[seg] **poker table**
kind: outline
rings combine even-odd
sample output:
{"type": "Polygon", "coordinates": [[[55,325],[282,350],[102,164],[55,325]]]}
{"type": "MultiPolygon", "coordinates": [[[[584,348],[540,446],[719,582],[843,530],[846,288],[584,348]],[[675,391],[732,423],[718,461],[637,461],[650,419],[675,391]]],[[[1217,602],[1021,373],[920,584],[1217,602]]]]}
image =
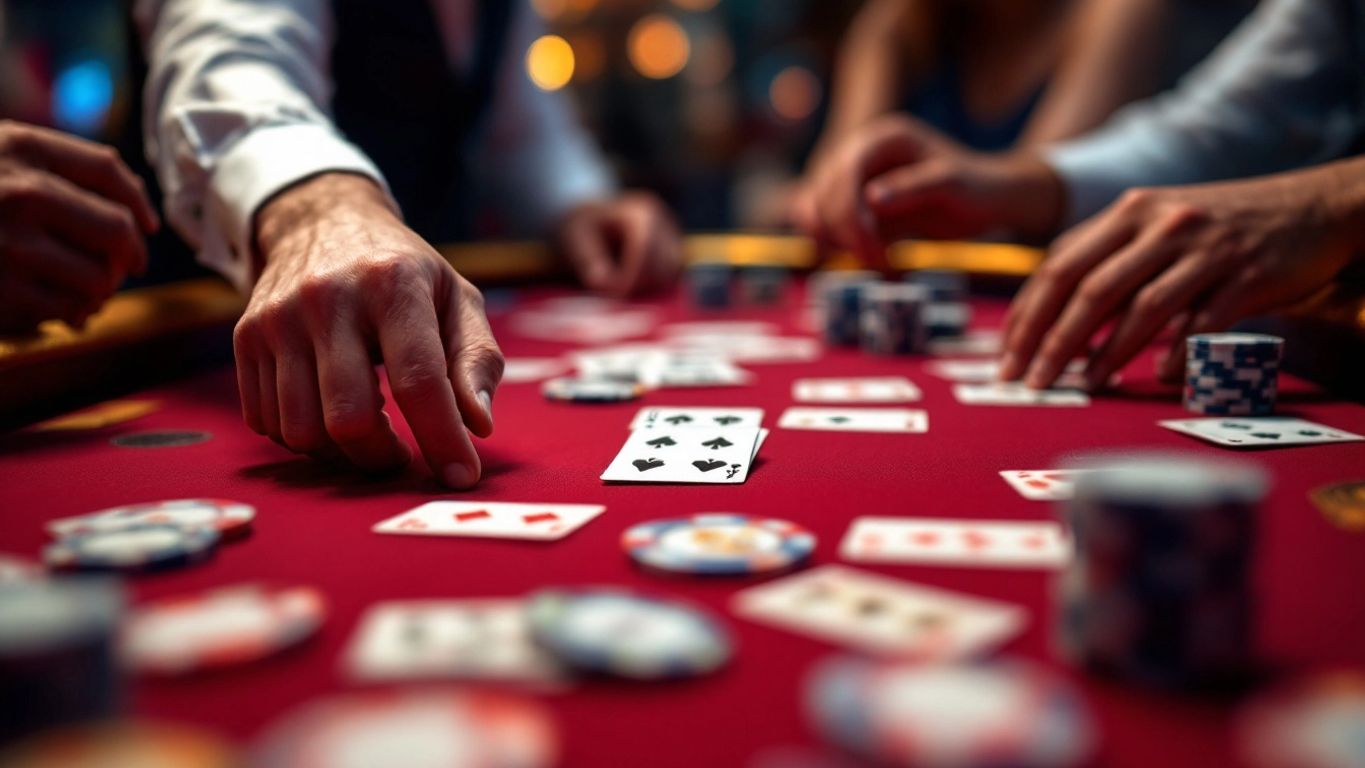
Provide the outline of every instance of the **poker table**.
{"type": "MultiPolygon", "coordinates": [[[[1077,451],[1150,448],[1224,457],[1228,451],[1158,427],[1156,421],[1183,416],[1178,393],[1151,380],[1153,350],[1127,367],[1122,388],[1082,409],[968,406],[955,402],[948,384],[925,371],[926,358],[884,358],[828,348],[816,363],[753,365],[754,383],[738,388],[653,390],[634,403],[595,404],[546,401],[536,383],[504,383],[494,397],[495,434],[478,444],[485,475],[476,489],[456,494],[438,487],[419,460],[401,474],[371,479],[291,454],[243,426],[230,363],[183,371],[185,356],[164,361],[178,377],[121,396],[153,402],[155,410],[129,422],[58,431],[24,426],[0,435],[0,550],[35,557],[47,541],[43,522],[125,503],[191,497],[219,497],[250,503],[259,511],[252,534],[243,541],[224,543],[206,564],[130,577],[126,583],[134,603],[243,582],[314,585],[327,596],[329,616],[319,635],[304,646],[251,666],[182,679],[135,679],[127,704],[133,716],[202,725],[246,746],[281,714],[325,694],[365,689],[347,678],[340,657],[362,613],[377,601],[420,598],[518,596],[548,585],[619,585],[708,607],[733,634],[738,649],[732,663],[712,676],[655,685],[588,679],[563,692],[542,695],[557,721],[564,765],[741,766],[771,754],[827,754],[802,712],[803,685],[813,663],[841,651],[831,644],[739,618],[728,608],[733,593],[764,579],[666,577],[635,568],[620,547],[620,532],[638,521],[712,511],[779,517],[803,524],[819,536],[813,564],[835,563],[847,523],[859,515],[1042,521],[1057,515],[1051,503],[1024,500],[998,476],[1002,470],[1048,468],[1077,451]],[[630,418],[644,405],[761,406],[771,432],[743,485],[608,485],[597,478],[625,440],[630,418]],[[776,429],[797,377],[905,375],[920,386],[930,425],[926,434],[860,434],[776,429]],[[559,542],[375,535],[373,524],[434,499],[603,504],[605,514],[559,542]],[[213,439],[187,447],[133,449],[110,444],[119,434],[151,429],[207,430],[213,439]]],[[[1255,561],[1256,647],[1268,673],[1279,674],[1365,664],[1365,533],[1346,531],[1325,520],[1306,497],[1312,487],[1365,476],[1365,448],[1360,442],[1239,453],[1274,478],[1260,517],[1255,561]]],[[[1069,669],[1052,654],[1050,574],[1040,570],[852,565],[896,578],[1026,606],[1029,624],[1002,652],[1051,666],[1075,682],[1096,718],[1102,739],[1102,766],[1233,766],[1233,700],[1139,689],[1069,669]]],[[[497,291],[489,319],[507,357],[558,356],[576,346],[526,338],[513,333],[510,320],[519,310],[570,290],[552,285],[497,291]]],[[[662,321],[754,319],[775,322],[788,334],[803,334],[799,281],[781,306],[712,311],[693,308],[682,291],[642,303],[657,310],[662,321]]],[[[1350,431],[1365,433],[1365,407],[1335,399],[1304,379],[1282,375],[1280,411],[1350,431]]],[[[74,337],[0,366],[13,376],[94,353],[74,337]]],[[[225,334],[220,321],[240,305],[211,292],[199,318],[177,315],[179,328],[225,334]]],[[[980,285],[1030,267],[1028,253],[1009,251],[975,274],[980,285]]],[[[1000,295],[973,297],[974,329],[999,325],[1007,302],[1000,295]]],[[[411,436],[395,410],[400,435],[411,436]]]]}

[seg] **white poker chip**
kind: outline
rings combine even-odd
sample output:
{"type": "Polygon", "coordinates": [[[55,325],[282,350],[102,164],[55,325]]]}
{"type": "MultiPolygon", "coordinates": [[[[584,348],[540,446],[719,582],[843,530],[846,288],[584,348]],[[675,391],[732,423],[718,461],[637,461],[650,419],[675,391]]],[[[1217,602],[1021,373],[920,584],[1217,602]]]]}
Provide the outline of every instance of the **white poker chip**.
{"type": "Polygon", "coordinates": [[[548,400],[600,403],[619,402],[637,399],[643,394],[644,388],[638,383],[607,379],[591,379],[568,377],[561,377],[545,381],[542,385],[542,392],[548,400]]]}
{"type": "Polygon", "coordinates": [[[1290,682],[1257,696],[1239,713],[1236,730],[1239,749],[1245,764],[1254,768],[1360,768],[1365,765],[1365,673],[1356,669],[1320,673],[1290,682]]]}
{"type": "Polygon", "coordinates": [[[142,524],[122,528],[73,533],[44,548],[43,560],[49,567],[91,570],[146,570],[185,565],[206,559],[214,550],[220,538],[216,530],[203,527],[189,528],[163,524],[142,524]]]}
{"type": "Polygon", "coordinates": [[[13,584],[25,584],[41,580],[45,577],[45,571],[39,564],[21,557],[0,552],[0,587],[13,584]]]}
{"type": "Polygon", "coordinates": [[[244,503],[222,499],[178,499],[113,507],[84,515],[48,521],[47,531],[56,538],[63,538],[77,534],[114,531],[142,525],[172,525],[185,528],[205,527],[215,530],[224,538],[231,538],[245,534],[255,517],[255,508],[244,503]]]}
{"type": "Polygon", "coordinates": [[[303,642],[318,630],[326,616],[325,600],[317,590],[308,587],[268,588],[257,585],[239,585],[190,596],[159,601],[136,609],[125,626],[122,649],[125,660],[136,670],[157,674],[172,675],[247,663],[273,655],[303,642]]]}

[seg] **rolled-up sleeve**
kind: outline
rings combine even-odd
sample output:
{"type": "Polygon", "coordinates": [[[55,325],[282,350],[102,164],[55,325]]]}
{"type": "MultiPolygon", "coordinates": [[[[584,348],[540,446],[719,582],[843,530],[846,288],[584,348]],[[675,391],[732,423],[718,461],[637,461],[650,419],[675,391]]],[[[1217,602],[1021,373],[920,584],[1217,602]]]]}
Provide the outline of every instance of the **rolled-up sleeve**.
{"type": "Polygon", "coordinates": [[[1123,110],[1094,133],[1044,149],[1044,158],[1063,179],[1069,194],[1068,218],[1071,224],[1094,214],[1130,188],[1195,183],[1268,174],[1336,159],[1351,151],[1359,139],[1363,124],[1359,20],[1355,0],[1266,0],[1223,45],[1173,91],[1123,110]]]}

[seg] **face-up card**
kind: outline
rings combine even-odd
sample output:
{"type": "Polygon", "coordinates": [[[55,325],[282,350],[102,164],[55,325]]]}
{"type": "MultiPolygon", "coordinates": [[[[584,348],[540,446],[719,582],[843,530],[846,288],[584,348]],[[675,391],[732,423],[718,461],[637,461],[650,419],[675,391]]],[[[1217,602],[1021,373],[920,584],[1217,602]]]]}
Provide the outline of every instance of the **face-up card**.
{"type": "Polygon", "coordinates": [[[531,641],[523,599],[482,599],[394,601],[375,604],[363,615],[345,655],[347,670],[353,678],[370,682],[424,679],[470,679],[549,684],[564,682],[567,674],[557,661],[531,641]]]}
{"type": "Polygon", "coordinates": [[[984,384],[956,384],[953,389],[954,395],[961,404],[972,405],[1024,406],[1078,407],[1089,406],[1090,397],[1082,391],[1061,389],[1033,390],[1019,382],[995,382],[984,384]]]}
{"type": "Polygon", "coordinates": [[[799,379],[793,383],[793,399],[799,402],[830,403],[870,403],[909,402],[919,400],[922,392],[912,383],[903,377],[870,377],[856,378],[799,379]]]}
{"type": "Polygon", "coordinates": [[[1017,634],[1027,621],[1027,614],[1021,607],[931,588],[836,565],[826,565],[736,593],[732,606],[738,616],[769,623],[874,653],[925,661],[942,661],[966,658],[991,650],[1017,634]]]}
{"type": "Polygon", "coordinates": [[[506,358],[501,384],[539,381],[559,375],[567,369],[568,365],[561,358],[533,357],[524,358],[506,358]]]}
{"type": "MultiPolygon", "coordinates": [[[[999,379],[1000,365],[998,360],[989,359],[977,360],[947,360],[933,361],[927,365],[928,371],[942,379],[954,382],[984,384],[995,382],[999,379]]],[[[1084,360],[1077,360],[1068,365],[1064,372],[1054,385],[1054,389],[1082,389],[1084,384],[1083,372],[1086,364],[1084,360]]]]}
{"type": "Polygon", "coordinates": [[[722,358],[701,354],[674,352],[650,357],[638,369],[638,381],[648,388],[676,388],[699,387],[736,386],[747,384],[752,378],[751,374],[722,358]]]}
{"type": "Polygon", "coordinates": [[[1001,476],[1025,499],[1044,501],[1063,501],[1073,498],[1076,478],[1081,474],[1091,470],[1077,469],[1058,469],[1054,470],[1009,470],[1000,472],[1001,476]]]}
{"type": "Polygon", "coordinates": [[[850,409],[793,407],[784,411],[777,426],[787,429],[835,431],[901,433],[922,433],[928,431],[928,417],[925,411],[917,410],[886,408],[858,408],[850,409]]]}
{"type": "Polygon", "coordinates": [[[746,407],[734,408],[702,407],[646,407],[637,412],[629,426],[629,430],[646,429],[701,428],[707,429],[718,427],[760,427],[764,413],[763,409],[746,407]]]}
{"type": "Polygon", "coordinates": [[[1000,354],[1003,339],[1000,331],[992,329],[981,329],[970,331],[962,336],[929,340],[928,353],[937,356],[992,356],[1000,354]]]}
{"type": "Polygon", "coordinates": [[[432,501],[377,524],[371,530],[383,534],[486,537],[543,540],[561,539],[602,513],[606,507],[599,505],[569,504],[539,504],[463,501],[432,501]]]}
{"type": "Polygon", "coordinates": [[[1060,525],[1054,522],[973,521],[908,518],[861,517],[854,520],[841,544],[841,556],[848,560],[883,563],[908,563],[976,567],[1050,568],[1061,567],[1070,559],[1071,547],[1060,525]]]}
{"type": "Polygon", "coordinates": [[[1159,421],[1161,426],[1220,445],[1231,447],[1252,447],[1285,446],[1356,441],[1365,440],[1363,436],[1299,419],[1280,417],[1224,417],[1159,421]]]}
{"type": "Polygon", "coordinates": [[[809,362],[819,359],[823,349],[822,345],[814,339],[807,337],[748,336],[740,335],[686,335],[669,338],[666,343],[673,347],[704,352],[723,358],[733,363],[764,364],[809,362]]]}
{"type": "Polygon", "coordinates": [[[513,314],[510,320],[513,330],[524,337],[552,341],[591,344],[603,344],[644,336],[652,331],[657,321],[655,313],[645,309],[624,309],[603,312],[595,311],[563,311],[555,308],[524,310],[513,314]]]}
{"type": "Polygon", "coordinates": [[[665,326],[660,329],[664,335],[672,337],[706,336],[725,337],[755,337],[775,335],[780,329],[772,323],[764,321],[737,321],[719,320],[717,321],[701,321],[673,323],[665,326]]]}
{"type": "Polygon", "coordinates": [[[657,429],[640,429],[631,433],[622,449],[600,477],[604,481],[643,483],[674,483],[737,484],[745,482],[760,436],[758,427],[736,427],[657,429]]]}

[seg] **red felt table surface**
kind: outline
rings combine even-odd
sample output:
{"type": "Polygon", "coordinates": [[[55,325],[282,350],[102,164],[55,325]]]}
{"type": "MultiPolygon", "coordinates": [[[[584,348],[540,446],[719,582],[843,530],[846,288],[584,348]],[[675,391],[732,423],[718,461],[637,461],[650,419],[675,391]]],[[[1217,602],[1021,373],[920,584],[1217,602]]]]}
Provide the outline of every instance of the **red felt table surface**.
{"type": "MultiPolygon", "coordinates": [[[[634,686],[595,680],[545,699],[557,719],[566,765],[730,766],[782,747],[819,748],[800,706],[804,677],[813,662],[837,651],[828,644],[736,618],[727,609],[733,592],[756,581],[672,578],[640,573],[622,554],[617,537],[635,522],[711,510],[782,517],[807,525],[820,537],[814,563],[835,563],[840,539],[852,517],[869,515],[1028,520],[1051,518],[1052,505],[1022,499],[996,474],[1001,470],[1050,468],[1065,454],[1088,449],[1145,447],[1226,456],[1227,451],[1160,428],[1156,420],[1184,416],[1177,393],[1152,383],[1150,354],[1128,368],[1126,390],[1083,409],[963,407],[951,395],[951,385],[926,373],[925,360],[872,358],[855,351],[830,350],[815,364],[753,366],[757,381],[746,388],[655,391],[637,402],[605,405],[546,402],[536,384],[505,384],[495,397],[496,435],[480,444],[486,475],[477,490],[457,495],[439,489],[419,465],[403,476],[371,481],[299,459],[247,430],[241,422],[232,370],[220,369],[137,395],[160,402],[158,411],[124,425],[83,432],[17,432],[0,439],[0,550],[35,556],[45,542],[43,521],[125,503],[184,497],[225,497],[253,504],[259,510],[254,532],[246,541],[225,544],[207,565],[130,579],[136,602],[242,581],[316,585],[327,594],[331,614],[318,639],[293,653],[228,673],[181,680],[137,681],[130,704],[135,714],[207,725],[246,745],[279,714],[319,695],[355,689],[341,670],[340,655],[365,608],[385,599],[519,595],[545,585],[620,584],[697,601],[721,615],[739,642],[734,663],[714,677],[672,684],[634,686]],[[631,416],[643,405],[763,406],[770,428],[786,406],[796,377],[905,374],[922,388],[931,429],[917,436],[773,430],[746,483],[738,486],[605,485],[597,478],[624,441],[631,416]],[[375,535],[372,524],[435,498],[606,504],[606,514],[558,543],[375,535]],[[186,448],[120,449],[108,442],[117,433],[159,428],[208,430],[215,439],[186,448]]],[[[1306,492],[1321,484],[1365,476],[1365,443],[1245,452],[1275,477],[1260,523],[1257,565],[1258,648],[1275,667],[1297,671],[1365,662],[1365,536],[1334,528],[1308,503],[1306,492]]],[[[1076,679],[1097,717],[1104,741],[1102,764],[1117,766],[1205,766],[1231,764],[1231,704],[1138,691],[1063,670],[1076,679]]],[[[1022,604],[1032,613],[1028,628],[1004,650],[1051,663],[1049,577],[1036,571],[857,565],[900,578],[1022,604]]],[[[1365,434],[1365,407],[1331,401],[1300,380],[1282,376],[1281,411],[1365,434]]],[[[656,303],[666,319],[767,318],[798,334],[795,302],[780,310],[701,314],[676,297],[656,303]]],[[[492,321],[507,356],[557,355],[571,347],[516,337],[503,313],[492,321]]],[[[999,323],[1004,303],[976,302],[976,328],[999,323]]]]}

